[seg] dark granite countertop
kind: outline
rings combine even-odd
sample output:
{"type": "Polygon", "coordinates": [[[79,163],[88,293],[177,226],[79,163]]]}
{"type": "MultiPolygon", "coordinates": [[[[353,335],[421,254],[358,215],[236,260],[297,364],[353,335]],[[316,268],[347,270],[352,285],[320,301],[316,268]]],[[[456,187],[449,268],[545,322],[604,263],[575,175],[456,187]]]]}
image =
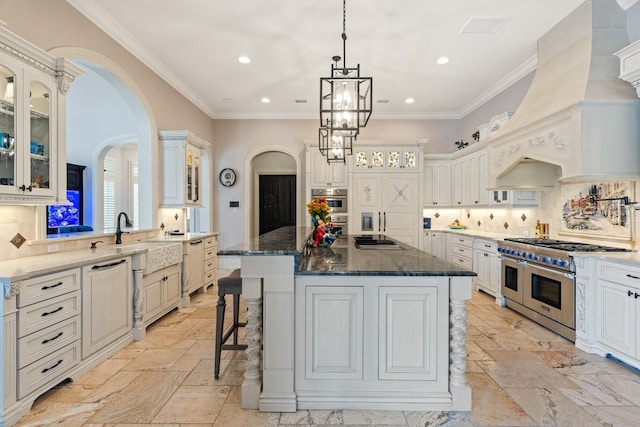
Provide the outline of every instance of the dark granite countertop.
{"type": "Polygon", "coordinates": [[[241,256],[253,255],[257,256],[264,255],[301,255],[305,247],[305,243],[312,230],[311,227],[307,227],[285,226],[259,236],[250,240],[218,251],[217,255],[222,256],[228,255],[241,256]]]}
{"type": "MultiPolygon", "coordinates": [[[[477,276],[474,272],[462,268],[418,249],[396,241],[400,249],[359,249],[355,247],[354,236],[340,236],[329,248],[310,248],[302,258],[296,275],[344,275],[367,276],[477,276]]],[[[374,239],[393,239],[383,235],[373,235],[374,239]]]]}
{"type": "MultiPolygon", "coordinates": [[[[305,244],[311,232],[310,227],[295,227],[291,226],[278,229],[251,240],[219,251],[218,255],[250,256],[283,255],[292,255],[296,257],[296,275],[345,275],[368,276],[476,276],[473,272],[462,268],[415,248],[398,242],[400,249],[359,249],[355,247],[354,236],[342,235],[329,248],[307,248],[305,244]]],[[[376,238],[390,239],[385,236],[372,236],[376,238]]]]}

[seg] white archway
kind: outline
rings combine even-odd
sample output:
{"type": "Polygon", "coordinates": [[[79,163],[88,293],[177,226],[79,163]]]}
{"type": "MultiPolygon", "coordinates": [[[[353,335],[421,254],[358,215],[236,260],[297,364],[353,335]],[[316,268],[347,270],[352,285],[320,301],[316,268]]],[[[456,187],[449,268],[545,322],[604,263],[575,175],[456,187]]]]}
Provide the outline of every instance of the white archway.
{"type": "MultiPolygon", "coordinates": [[[[253,170],[252,163],[255,158],[263,153],[272,152],[282,153],[289,156],[295,161],[296,167],[296,194],[298,200],[302,200],[301,187],[301,164],[297,156],[297,153],[285,147],[273,145],[274,146],[264,146],[255,150],[248,155],[245,161],[244,169],[247,176],[252,178],[244,180],[244,197],[245,201],[244,218],[244,241],[256,236],[258,231],[253,232],[253,220],[258,211],[253,195],[257,180],[257,173],[253,170]]],[[[296,210],[296,224],[300,224],[301,214],[300,203],[297,203],[296,210]]]]}
{"type": "MultiPolygon", "coordinates": [[[[139,195],[140,213],[140,228],[154,228],[156,221],[156,214],[159,204],[159,188],[152,183],[158,183],[159,167],[158,132],[150,104],[133,79],[121,68],[108,58],[89,50],[75,47],[59,47],[48,51],[56,57],[63,57],[99,75],[109,82],[131,109],[134,115],[136,135],[128,135],[129,143],[133,140],[138,141],[139,179],[148,191],[140,191],[139,195]]],[[[95,150],[92,165],[97,165],[101,150],[95,150]]],[[[117,144],[113,141],[105,141],[102,145],[117,144]]],[[[93,182],[93,190],[101,186],[97,182],[93,182]]],[[[114,137],[122,143],[121,137],[114,137]]],[[[103,162],[104,156],[103,152],[101,159],[103,162]]]]}

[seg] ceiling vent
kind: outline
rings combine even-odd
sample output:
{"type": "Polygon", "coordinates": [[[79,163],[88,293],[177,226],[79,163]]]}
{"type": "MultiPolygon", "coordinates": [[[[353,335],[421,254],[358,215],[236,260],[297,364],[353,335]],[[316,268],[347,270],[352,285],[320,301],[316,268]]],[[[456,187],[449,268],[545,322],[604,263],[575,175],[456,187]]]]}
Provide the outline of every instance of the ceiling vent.
{"type": "Polygon", "coordinates": [[[501,18],[483,18],[471,17],[464,26],[461,31],[462,34],[495,34],[502,26],[507,19],[501,18]]]}
{"type": "Polygon", "coordinates": [[[375,101],[377,102],[375,103],[384,104],[388,104],[390,102],[389,99],[379,99],[375,101]]]}
{"type": "Polygon", "coordinates": [[[308,103],[307,102],[307,100],[305,99],[295,99],[295,103],[300,104],[308,103]]]}

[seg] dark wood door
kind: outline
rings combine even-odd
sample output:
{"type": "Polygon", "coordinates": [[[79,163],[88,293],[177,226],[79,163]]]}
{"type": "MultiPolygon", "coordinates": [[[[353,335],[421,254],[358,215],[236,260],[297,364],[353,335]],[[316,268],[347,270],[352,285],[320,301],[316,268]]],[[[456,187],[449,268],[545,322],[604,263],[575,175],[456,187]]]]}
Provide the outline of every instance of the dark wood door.
{"type": "Polygon", "coordinates": [[[296,175],[260,175],[259,180],[259,234],[263,234],[283,226],[296,225],[296,175]]]}

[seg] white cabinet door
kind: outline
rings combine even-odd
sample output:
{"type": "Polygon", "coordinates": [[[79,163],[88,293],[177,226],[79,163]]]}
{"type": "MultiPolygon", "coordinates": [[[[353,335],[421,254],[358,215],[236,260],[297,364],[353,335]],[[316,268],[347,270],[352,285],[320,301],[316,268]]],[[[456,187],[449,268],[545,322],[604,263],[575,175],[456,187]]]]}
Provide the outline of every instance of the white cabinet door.
{"type": "Polygon", "coordinates": [[[384,184],[383,193],[382,218],[382,232],[392,237],[417,248],[418,245],[418,228],[420,219],[419,192],[419,175],[412,173],[402,174],[386,174],[383,179],[384,184]]]}
{"type": "Polygon", "coordinates": [[[431,232],[432,238],[432,254],[438,258],[444,260],[448,260],[448,253],[449,255],[448,246],[448,242],[449,240],[447,234],[442,232],[431,232]]]}
{"type": "Polygon", "coordinates": [[[160,313],[163,308],[163,297],[162,292],[163,280],[160,278],[157,279],[144,285],[144,300],[143,319],[148,325],[148,320],[160,313]]]}
{"type": "Polygon", "coordinates": [[[306,379],[327,380],[363,380],[363,338],[364,334],[363,309],[363,288],[353,286],[337,287],[309,286],[305,289],[306,306],[305,317],[305,375],[306,379]]]}
{"type": "Polygon", "coordinates": [[[458,160],[454,160],[452,163],[451,188],[451,206],[458,206],[462,205],[463,201],[463,186],[462,181],[463,177],[462,172],[463,168],[462,166],[462,162],[458,160]]]}
{"type": "Polygon", "coordinates": [[[414,170],[420,168],[421,152],[416,148],[399,147],[401,148],[386,149],[386,169],[391,170],[414,170]]]}
{"type": "Polygon", "coordinates": [[[176,304],[180,300],[181,292],[181,282],[180,271],[178,268],[177,271],[174,271],[170,274],[168,274],[163,282],[163,307],[167,307],[171,305],[176,304]]]}
{"type": "Polygon", "coordinates": [[[188,274],[187,295],[204,286],[204,240],[197,240],[189,242],[188,247],[188,274]]]}
{"type": "Polygon", "coordinates": [[[355,230],[357,234],[364,234],[378,233],[382,232],[382,175],[378,174],[360,173],[354,174],[353,209],[351,209],[353,221],[349,224],[350,230],[355,230]]]}
{"type": "Polygon", "coordinates": [[[627,355],[634,357],[636,356],[636,332],[635,328],[637,303],[633,296],[633,292],[630,287],[616,283],[603,280],[598,280],[598,291],[597,310],[598,316],[596,320],[597,328],[597,337],[602,343],[627,355]],[[632,292],[631,296],[628,292],[632,292]]]}
{"type": "Polygon", "coordinates": [[[82,358],[89,356],[132,330],[133,315],[132,274],[130,258],[123,258],[118,260],[82,267],[82,358]]]}
{"type": "Polygon", "coordinates": [[[487,176],[488,172],[487,167],[487,154],[485,149],[477,153],[477,184],[478,188],[477,199],[478,202],[477,205],[482,206],[487,206],[489,203],[490,194],[487,188],[487,176]]]}
{"type": "Polygon", "coordinates": [[[316,147],[310,147],[310,165],[308,165],[310,173],[310,185],[312,188],[337,187],[346,187],[348,184],[347,163],[327,163],[326,157],[322,155],[316,147]]]}
{"type": "Polygon", "coordinates": [[[447,161],[437,162],[425,161],[424,172],[424,203],[425,207],[436,206],[447,206],[451,204],[451,162],[447,161]]]}
{"type": "Polygon", "coordinates": [[[442,325],[438,325],[438,291],[436,287],[379,287],[379,294],[378,361],[378,380],[423,380],[433,381],[438,379],[437,359],[438,337],[442,325]]]}

